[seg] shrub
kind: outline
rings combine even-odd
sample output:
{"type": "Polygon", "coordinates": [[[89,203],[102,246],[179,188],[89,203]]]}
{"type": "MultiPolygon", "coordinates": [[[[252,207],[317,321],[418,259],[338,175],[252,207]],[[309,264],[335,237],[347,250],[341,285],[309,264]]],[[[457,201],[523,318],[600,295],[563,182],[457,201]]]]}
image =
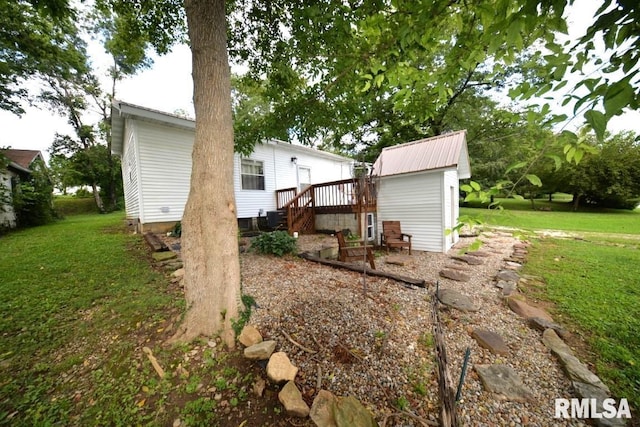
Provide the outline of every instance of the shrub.
{"type": "Polygon", "coordinates": [[[278,256],[282,256],[289,253],[293,253],[296,249],[296,240],[285,231],[273,231],[275,232],[264,233],[253,239],[251,246],[254,249],[259,253],[266,254],[272,254],[278,256]]]}

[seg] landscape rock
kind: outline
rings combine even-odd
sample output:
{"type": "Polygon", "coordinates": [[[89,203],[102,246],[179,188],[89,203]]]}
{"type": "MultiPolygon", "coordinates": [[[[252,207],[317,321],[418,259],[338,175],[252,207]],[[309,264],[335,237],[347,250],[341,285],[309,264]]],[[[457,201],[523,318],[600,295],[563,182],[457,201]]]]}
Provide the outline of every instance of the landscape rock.
{"type": "Polygon", "coordinates": [[[178,257],[176,253],[172,251],[165,251],[163,252],[156,252],[152,253],[152,258],[153,258],[155,262],[159,262],[164,261],[178,257]]]}
{"type": "Polygon", "coordinates": [[[513,282],[505,282],[505,284],[502,288],[502,294],[504,297],[508,297],[512,295],[517,292],[517,285],[513,282]]]}
{"type": "Polygon", "coordinates": [[[512,270],[501,270],[495,276],[496,280],[500,281],[513,282],[517,283],[519,281],[520,277],[518,273],[512,270]]]}
{"type": "Polygon", "coordinates": [[[482,347],[489,350],[495,354],[505,355],[509,354],[509,349],[500,335],[494,332],[486,330],[480,329],[474,329],[471,335],[478,343],[482,347]]]}
{"type": "Polygon", "coordinates": [[[334,416],[334,413],[337,400],[336,396],[330,392],[325,390],[320,390],[313,402],[310,411],[310,417],[317,427],[337,427],[334,416]]]}
{"type": "Polygon", "coordinates": [[[483,264],[483,260],[481,258],[473,256],[467,255],[456,255],[458,256],[453,256],[451,257],[452,259],[464,262],[470,265],[479,265],[483,264]]]}
{"type": "Polygon", "coordinates": [[[173,277],[177,278],[181,278],[184,276],[185,272],[184,268],[180,268],[180,269],[175,270],[172,274],[173,277]]]}
{"type": "Polygon", "coordinates": [[[477,257],[484,257],[482,258],[490,257],[491,255],[490,253],[478,250],[476,251],[472,251],[466,252],[467,255],[477,257]]]}
{"type": "Polygon", "coordinates": [[[352,396],[342,398],[338,398],[334,413],[335,413],[335,422],[337,427],[377,427],[377,423],[375,420],[374,415],[355,398],[352,396]]]}
{"type": "Polygon", "coordinates": [[[263,394],[266,387],[266,382],[263,378],[259,377],[254,383],[252,387],[252,389],[256,396],[261,397],[263,394]]]}
{"type": "Polygon", "coordinates": [[[467,271],[469,270],[469,266],[465,264],[455,263],[453,264],[449,264],[445,266],[445,269],[450,269],[463,271],[467,271]]]}
{"type": "Polygon", "coordinates": [[[253,345],[257,344],[263,341],[263,337],[262,336],[255,326],[251,325],[245,325],[240,334],[238,339],[245,347],[249,347],[253,345]]]}
{"type": "Polygon", "coordinates": [[[553,329],[560,337],[565,338],[569,336],[569,332],[560,325],[556,323],[537,317],[531,317],[527,319],[527,324],[532,328],[543,332],[547,329],[553,329]]]}
{"type": "Polygon", "coordinates": [[[532,317],[537,317],[553,322],[553,317],[544,310],[538,307],[534,307],[519,299],[511,296],[507,298],[508,305],[511,310],[520,316],[526,319],[532,317]]]}
{"type": "Polygon", "coordinates": [[[443,304],[456,309],[463,311],[469,311],[474,312],[479,310],[473,303],[469,297],[451,289],[439,289],[437,293],[438,300],[443,304]]]}
{"type": "Polygon", "coordinates": [[[542,340],[546,347],[550,349],[552,353],[557,356],[563,369],[571,380],[575,382],[579,382],[591,385],[603,389],[606,393],[610,393],[609,388],[602,382],[598,376],[593,373],[576,357],[571,349],[556,333],[553,329],[548,329],[544,331],[542,340]]]}
{"type": "Polygon", "coordinates": [[[310,409],[304,401],[300,392],[294,382],[289,380],[278,394],[278,398],[285,408],[288,415],[304,418],[310,414],[310,409]]]}
{"type": "Polygon", "coordinates": [[[462,282],[466,282],[470,280],[470,277],[466,274],[458,270],[441,270],[439,273],[441,277],[447,278],[453,280],[462,282]]]}
{"type": "Polygon", "coordinates": [[[533,394],[529,388],[525,386],[519,376],[514,369],[509,366],[501,364],[495,364],[493,365],[475,365],[474,369],[476,370],[485,389],[489,391],[501,395],[505,400],[520,402],[533,401],[533,394]]]}
{"type": "MultiPolygon", "coordinates": [[[[596,399],[596,407],[598,413],[604,413],[603,401],[611,396],[603,389],[590,384],[574,381],[572,385],[578,398],[589,399],[596,399]]],[[[591,420],[595,426],[602,427],[623,427],[627,426],[627,420],[623,418],[595,418],[591,420]]]]}
{"type": "Polygon", "coordinates": [[[244,357],[251,360],[265,360],[270,358],[275,350],[276,346],[276,341],[270,340],[258,343],[244,349],[244,357]]]}
{"type": "Polygon", "coordinates": [[[293,381],[298,371],[298,367],[294,366],[290,361],[285,352],[277,352],[272,354],[266,367],[268,379],[276,383],[280,383],[288,381],[293,381]]]}

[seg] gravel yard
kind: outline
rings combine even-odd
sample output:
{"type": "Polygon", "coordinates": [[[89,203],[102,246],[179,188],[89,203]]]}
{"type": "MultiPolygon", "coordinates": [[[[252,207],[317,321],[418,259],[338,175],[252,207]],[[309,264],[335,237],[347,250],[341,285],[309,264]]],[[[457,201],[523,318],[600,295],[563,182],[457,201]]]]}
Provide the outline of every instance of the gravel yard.
{"type": "MultiPolygon", "coordinates": [[[[572,398],[570,385],[556,361],[540,340],[540,332],[529,328],[526,323],[506,306],[499,290],[494,285],[493,278],[506,264],[518,240],[505,233],[481,235],[483,256],[481,265],[467,265],[451,258],[471,243],[474,238],[464,238],[447,254],[414,252],[403,265],[386,264],[386,253],[376,259],[377,269],[427,280],[427,288],[412,287],[390,279],[373,277],[321,265],[292,256],[281,258],[245,253],[241,255],[243,292],[255,298],[256,303],[250,323],[256,326],[265,339],[277,340],[279,350],[286,352],[294,365],[300,368],[296,382],[309,404],[320,387],[340,396],[353,395],[373,411],[379,423],[391,425],[431,425],[438,420],[439,397],[433,339],[432,302],[436,280],[441,288],[454,289],[470,297],[480,311],[464,312],[440,306],[440,317],[445,335],[450,373],[456,383],[459,377],[466,348],[471,348],[471,357],[458,408],[460,423],[471,426],[516,426],[585,425],[580,422],[554,419],[554,398],[572,398]],[[512,402],[485,390],[473,368],[475,364],[506,364],[513,367],[534,397],[527,402],[512,402]],[[480,347],[470,334],[477,327],[501,334],[509,349],[508,355],[497,355],[480,347]],[[440,277],[438,273],[446,267],[464,271],[470,280],[461,282],[440,277]]],[[[313,251],[338,244],[334,237],[321,235],[299,236],[299,251],[313,251]]]]}

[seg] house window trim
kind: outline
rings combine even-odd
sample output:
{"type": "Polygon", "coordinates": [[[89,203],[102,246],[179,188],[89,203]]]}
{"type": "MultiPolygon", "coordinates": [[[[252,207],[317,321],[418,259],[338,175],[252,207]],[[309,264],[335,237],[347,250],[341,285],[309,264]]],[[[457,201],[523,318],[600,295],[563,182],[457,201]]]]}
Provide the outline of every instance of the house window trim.
{"type": "Polygon", "coordinates": [[[368,212],[365,217],[365,233],[364,233],[367,241],[372,241],[375,239],[376,235],[375,230],[376,222],[374,213],[368,212]]]}
{"type": "MultiPolygon", "coordinates": [[[[264,171],[265,161],[248,158],[240,158],[240,183],[242,191],[266,191],[266,179],[264,171]],[[261,188],[245,188],[245,181],[243,178],[244,176],[255,177],[259,178],[255,181],[260,183],[260,176],[261,178],[261,188]],[[245,173],[243,169],[245,163],[251,163],[252,166],[259,166],[261,170],[262,174],[245,173]]],[[[260,187],[260,185],[257,186],[260,187]]]]}

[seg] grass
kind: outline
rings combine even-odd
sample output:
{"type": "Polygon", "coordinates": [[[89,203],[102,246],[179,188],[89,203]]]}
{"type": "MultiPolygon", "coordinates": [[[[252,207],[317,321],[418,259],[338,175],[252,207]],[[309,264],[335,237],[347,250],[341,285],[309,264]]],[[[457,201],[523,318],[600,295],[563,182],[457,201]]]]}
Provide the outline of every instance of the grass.
{"type": "Polygon", "coordinates": [[[59,195],[54,197],[54,208],[58,214],[64,217],[72,215],[88,214],[97,213],[98,210],[93,197],[89,197],[81,198],[69,195],[59,195]]]}
{"type": "Polygon", "coordinates": [[[488,226],[504,226],[527,230],[526,234],[532,242],[524,273],[545,277],[548,286],[534,295],[553,302],[555,306],[554,317],[577,331],[586,341],[594,353],[597,373],[611,389],[615,396],[627,398],[632,408],[640,409],[640,336],[637,332],[640,328],[640,211],[572,212],[553,208],[554,204],[550,204],[552,211],[532,211],[528,201],[508,201],[505,211],[494,211],[466,208],[461,209],[461,214],[481,218],[488,226]],[[569,239],[540,237],[533,232],[542,229],[561,230],[578,236],[569,239]]]}

